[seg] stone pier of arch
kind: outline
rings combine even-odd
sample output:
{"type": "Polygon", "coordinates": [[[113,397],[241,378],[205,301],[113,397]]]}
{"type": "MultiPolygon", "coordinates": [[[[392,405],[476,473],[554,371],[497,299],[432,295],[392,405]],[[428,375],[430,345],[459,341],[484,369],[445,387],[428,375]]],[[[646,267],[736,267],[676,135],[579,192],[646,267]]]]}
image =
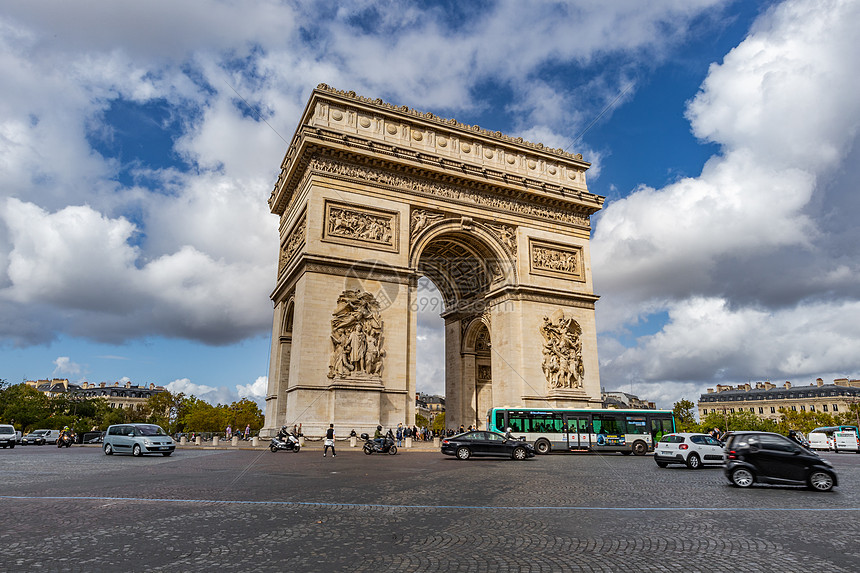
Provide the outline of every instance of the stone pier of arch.
{"type": "Polygon", "coordinates": [[[487,411],[493,406],[594,407],[600,404],[600,388],[589,245],[591,216],[601,208],[604,199],[587,191],[585,173],[589,165],[580,156],[339,90],[321,84],[312,94],[285,157],[268,206],[279,218],[280,240],[279,263],[272,297],[274,313],[264,435],[301,422],[305,435],[319,435],[333,422],[340,435],[415,422],[418,280],[423,275],[432,281],[444,299],[446,426],[485,425],[487,411]]]}

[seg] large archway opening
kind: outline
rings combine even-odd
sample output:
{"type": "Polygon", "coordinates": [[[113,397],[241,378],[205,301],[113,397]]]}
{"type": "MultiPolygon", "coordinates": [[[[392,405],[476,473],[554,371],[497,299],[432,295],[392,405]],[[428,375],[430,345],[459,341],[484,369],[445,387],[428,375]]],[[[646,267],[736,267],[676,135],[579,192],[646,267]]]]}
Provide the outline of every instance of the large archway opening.
{"type": "Polygon", "coordinates": [[[454,430],[469,427],[483,428],[486,424],[486,412],[493,406],[491,345],[489,324],[485,316],[487,294],[505,281],[507,262],[490,244],[471,229],[451,229],[437,228],[426,241],[419,241],[420,248],[414,261],[420,276],[417,296],[416,379],[418,391],[444,395],[446,407],[445,427],[454,430]]]}

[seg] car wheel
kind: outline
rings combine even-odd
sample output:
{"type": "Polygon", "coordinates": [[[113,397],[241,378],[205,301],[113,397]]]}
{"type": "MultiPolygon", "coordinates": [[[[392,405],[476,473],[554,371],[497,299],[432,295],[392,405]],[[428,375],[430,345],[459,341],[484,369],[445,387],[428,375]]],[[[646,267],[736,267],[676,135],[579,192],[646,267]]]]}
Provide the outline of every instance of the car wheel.
{"type": "Polygon", "coordinates": [[[702,465],[699,456],[695,453],[691,453],[688,457],[686,463],[687,467],[695,470],[700,469],[702,465]]]}
{"type": "Polygon", "coordinates": [[[512,459],[520,461],[525,460],[527,456],[525,448],[521,447],[515,447],[512,453],[512,459]]]}
{"type": "Polygon", "coordinates": [[[754,482],[754,477],[751,471],[744,468],[737,468],[731,472],[731,480],[734,485],[738,487],[745,488],[750,487],[754,482]]]}
{"type": "Polygon", "coordinates": [[[142,456],[142,450],[139,444],[135,444],[132,451],[133,455],[138,457],[142,456]]]}
{"type": "Polygon", "coordinates": [[[395,455],[397,452],[397,447],[392,445],[388,451],[389,456],[390,455],[395,455]]]}
{"type": "Polygon", "coordinates": [[[169,457],[174,452],[164,452],[161,454],[165,457],[169,457]]]}
{"type": "Polygon", "coordinates": [[[113,454],[113,450],[112,445],[108,443],[104,445],[104,451],[105,455],[111,455],[113,454]]]}
{"type": "Polygon", "coordinates": [[[541,439],[537,441],[534,446],[536,453],[541,455],[548,454],[551,450],[551,445],[549,441],[541,439]]]}
{"type": "Polygon", "coordinates": [[[815,490],[823,492],[830,491],[832,488],[834,483],[833,476],[827,472],[818,470],[810,474],[808,482],[810,487],[815,490]]]}
{"type": "Polygon", "coordinates": [[[662,468],[666,468],[668,465],[668,463],[667,462],[657,461],[656,463],[658,467],[662,468]]]}
{"type": "Polygon", "coordinates": [[[638,440],[633,443],[632,449],[633,453],[638,456],[644,456],[647,452],[647,446],[645,442],[638,440]]]}
{"type": "Polygon", "coordinates": [[[10,447],[10,449],[14,449],[15,445],[16,444],[12,444],[8,447],[10,447]]]}
{"type": "Polygon", "coordinates": [[[468,447],[463,446],[457,449],[456,454],[459,460],[467,460],[472,455],[468,447]]]}

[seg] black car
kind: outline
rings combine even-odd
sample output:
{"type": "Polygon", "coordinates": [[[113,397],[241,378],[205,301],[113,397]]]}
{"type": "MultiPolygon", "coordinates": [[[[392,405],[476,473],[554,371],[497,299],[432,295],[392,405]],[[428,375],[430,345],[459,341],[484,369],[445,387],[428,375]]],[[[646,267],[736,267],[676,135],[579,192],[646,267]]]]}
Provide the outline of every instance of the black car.
{"type": "Polygon", "coordinates": [[[471,431],[443,439],[441,443],[441,453],[448,455],[455,455],[463,461],[473,456],[498,456],[509,457],[520,461],[536,455],[533,446],[524,441],[512,438],[507,440],[504,435],[490,431],[471,431]]]}
{"type": "Polygon", "coordinates": [[[788,485],[805,485],[817,491],[828,491],[837,485],[837,476],[830,463],[791,439],[776,433],[746,431],[731,433],[725,445],[726,464],[725,475],[736,487],[749,487],[755,482],[788,485]]]}
{"type": "Polygon", "coordinates": [[[46,445],[46,439],[45,435],[47,432],[47,430],[35,430],[22,438],[21,445],[46,445]]]}

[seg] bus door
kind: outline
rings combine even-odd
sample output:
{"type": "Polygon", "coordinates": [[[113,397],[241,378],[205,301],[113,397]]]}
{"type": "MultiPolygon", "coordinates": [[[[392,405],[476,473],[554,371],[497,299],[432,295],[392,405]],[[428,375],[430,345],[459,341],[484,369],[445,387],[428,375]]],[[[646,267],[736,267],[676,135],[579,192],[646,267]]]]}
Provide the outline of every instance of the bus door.
{"type": "Polygon", "coordinates": [[[590,422],[588,415],[582,415],[572,414],[565,417],[565,422],[568,429],[566,434],[568,442],[567,446],[569,450],[585,450],[589,449],[591,445],[590,422]]]}

